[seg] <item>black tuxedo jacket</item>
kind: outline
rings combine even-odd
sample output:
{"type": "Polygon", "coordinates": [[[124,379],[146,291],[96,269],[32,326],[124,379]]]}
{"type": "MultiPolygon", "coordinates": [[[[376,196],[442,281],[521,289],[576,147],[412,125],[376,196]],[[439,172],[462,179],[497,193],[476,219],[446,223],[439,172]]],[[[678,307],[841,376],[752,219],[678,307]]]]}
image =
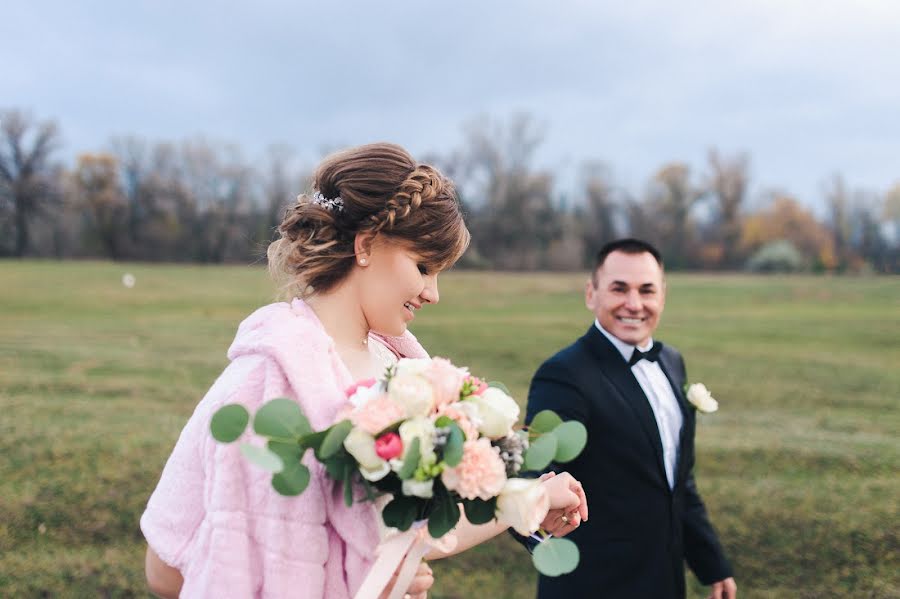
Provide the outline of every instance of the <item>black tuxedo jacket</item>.
{"type": "Polygon", "coordinates": [[[588,428],[588,443],[578,459],[562,466],[583,484],[588,502],[590,519],[567,537],[579,546],[581,560],[575,572],[556,578],[540,576],[538,594],[539,599],[610,598],[682,599],[685,595],[684,559],[704,585],[733,576],[693,480],[695,415],[682,390],[686,379],[685,365],[678,351],[664,345],[659,361],[681,406],[683,421],[674,488],[670,490],[665,473],[661,440],[651,405],[622,355],[595,325],[584,336],[545,362],[534,376],[529,393],[526,423],[544,408],[556,411],[564,420],[576,419],[588,428]]]}

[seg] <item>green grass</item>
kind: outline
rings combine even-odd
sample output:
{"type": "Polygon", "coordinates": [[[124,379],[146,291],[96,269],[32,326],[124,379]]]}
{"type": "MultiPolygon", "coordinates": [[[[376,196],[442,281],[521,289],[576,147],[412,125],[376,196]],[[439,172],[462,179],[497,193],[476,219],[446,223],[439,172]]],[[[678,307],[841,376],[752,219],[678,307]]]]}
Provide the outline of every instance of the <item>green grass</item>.
{"type": "MultiPolygon", "coordinates": [[[[897,523],[900,477],[900,279],[670,275],[670,295],[659,337],[681,349],[688,362],[690,380],[705,382],[720,402],[720,412],[700,419],[697,438],[697,481],[736,570],[742,597],[900,597],[900,548],[897,523]]],[[[143,542],[138,526],[139,515],[184,422],[225,363],[225,353],[239,321],[255,307],[271,300],[273,288],[261,268],[128,265],[101,263],[0,262],[0,529],[0,596],[147,596],[143,582],[143,542]],[[137,276],[137,286],[126,290],[120,280],[126,270],[137,276]]],[[[585,331],[591,319],[581,303],[582,276],[451,273],[441,278],[441,304],[422,311],[413,330],[428,349],[493,379],[503,380],[521,400],[538,363],[585,331]]],[[[523,550],[504,537],[434,567],[437,579],[433,598],[532,597],[534,575],[523,550]]],[[[691,597],[703,596],[703,589],[689,575],[691,597]]]]}

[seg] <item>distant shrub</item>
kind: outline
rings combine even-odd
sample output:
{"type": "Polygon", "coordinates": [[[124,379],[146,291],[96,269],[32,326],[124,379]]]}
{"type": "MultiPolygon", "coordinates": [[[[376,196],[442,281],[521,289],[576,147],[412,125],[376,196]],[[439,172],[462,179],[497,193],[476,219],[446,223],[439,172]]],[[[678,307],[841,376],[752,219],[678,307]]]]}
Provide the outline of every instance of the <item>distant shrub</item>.
{"type": "Polygon", "coordinates": [[[797,272],[806,270],[807,262],[802,255],[792,243],[786,240],[777,240],[767,243],[760,248],[747,260],[746,269],[755,272],[797,272]]]}

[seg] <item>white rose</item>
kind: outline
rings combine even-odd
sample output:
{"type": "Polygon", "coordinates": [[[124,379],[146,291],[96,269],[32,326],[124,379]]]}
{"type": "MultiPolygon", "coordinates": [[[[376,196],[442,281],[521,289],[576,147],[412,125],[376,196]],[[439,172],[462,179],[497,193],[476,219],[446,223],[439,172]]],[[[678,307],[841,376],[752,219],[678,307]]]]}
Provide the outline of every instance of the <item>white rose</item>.
{"type": "Polygon", "coordinates": [[[397,361],[395,368],[395,374],[398,375],[402,374],[423,375],[431,368],[431,360],[426,358],[403,358],[397,361]]]}
{"type": "Polygon", "coordinates": [[[497,500],[497,516],[498,520],[516,530],[519,534],[527,536],[536,531],[546,517],[550,506],[550,500],[546,490],[539,480],[533,479],[511,478],[506,483],[497,500]]]}
{"type": "Polygon", "coordinates": [[[403,443],[403,448],[409,448],[414,439],[419,439],[420,463],[432,464],[436,462],[436,455],[434,449],[434,438],[435,428],[433,422],[428,418],[422,417],[418,417],[405,421],[399,428],[399,434],[403,443]]]}
{"type": "Polygon", "coordinates": [[[404,409],[408,418],[429,415],[434,407],[434,393],[430,382],[422,376],[410,373],[402,373],[394,376],[389,383],[388,393],[389,397],[404,409]]]}
{"type": "Polygon", "coordinates": [[[493,439],[505,437],[516,423],[519,417],[520,409],[517,403],[509,396],[500,389],[491,387],[487,389],[480,395],[476,395],[462,403],[470,402],[477,406],[479,419],[478,429],[484,435],[493,439]]]}
{"type": "Polygon", "coordinates": [[[378,456],[375,450],[375,438],[359,428],[353,428],[343,442],[344,447],[359,464],[361,474],[368,480],[373,481],[380,480],[391,470],[387,462],[378,456]]]}
{"type": "Polygon", "coordinates": [[[706,413],[711,413],[717,411],[718,407],[718,403],[704,385],[700,383],[690,385],[687,394],[688,401],[696,407],[699,412],[706,413]]]}
{"type": "Polygon", "coordinates": [[[418,481],[414,479],[409,479],[402,482],[402,491],[405,496],[413,496],[423,498],[431,498],[433,495],[433,478],[425,481],[418,481]]]}

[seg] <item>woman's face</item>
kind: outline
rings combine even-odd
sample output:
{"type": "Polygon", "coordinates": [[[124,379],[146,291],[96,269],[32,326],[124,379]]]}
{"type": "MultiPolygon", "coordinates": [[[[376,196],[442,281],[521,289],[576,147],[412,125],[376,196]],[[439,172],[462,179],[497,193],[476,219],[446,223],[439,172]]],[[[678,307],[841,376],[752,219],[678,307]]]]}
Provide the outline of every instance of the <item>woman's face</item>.
{"type": "Polygon", "coordinates": [[[377,238],[372,245],[370,254],[362,257],[367,259],[364,266],[358,265],[360,304],[369,327],[372,331],[391,336],[402,335],[419,310],[426,304],[436,304],[439,300],[437,271],[431,271],[416,252],[405,245],[377,238]]]}

